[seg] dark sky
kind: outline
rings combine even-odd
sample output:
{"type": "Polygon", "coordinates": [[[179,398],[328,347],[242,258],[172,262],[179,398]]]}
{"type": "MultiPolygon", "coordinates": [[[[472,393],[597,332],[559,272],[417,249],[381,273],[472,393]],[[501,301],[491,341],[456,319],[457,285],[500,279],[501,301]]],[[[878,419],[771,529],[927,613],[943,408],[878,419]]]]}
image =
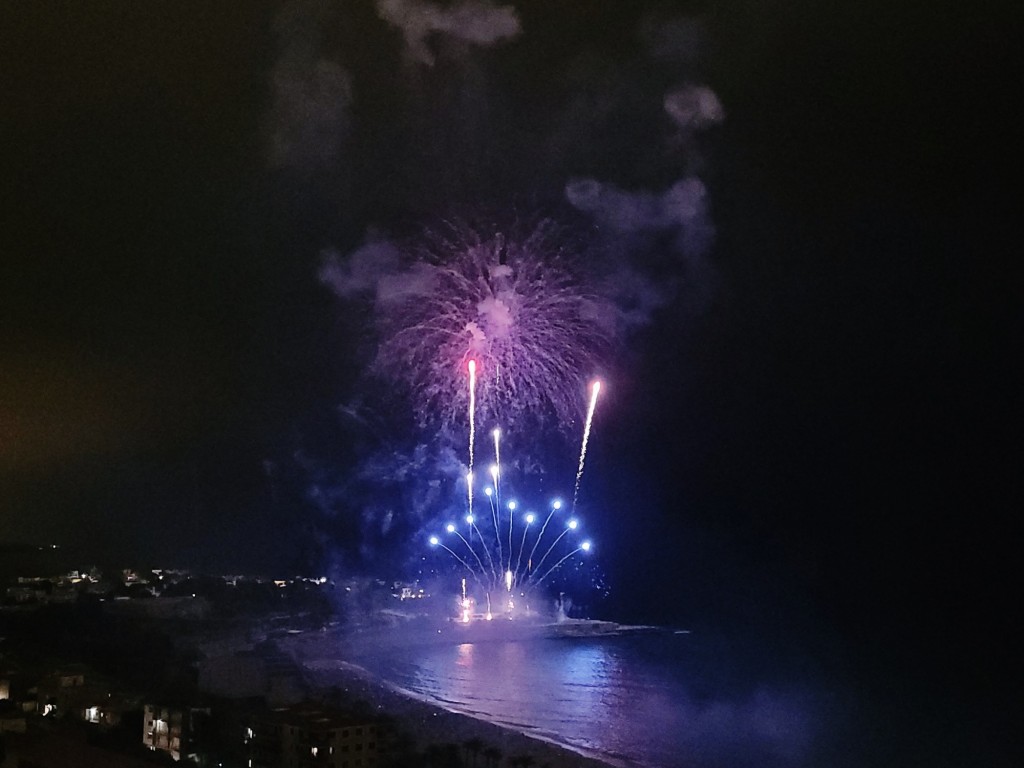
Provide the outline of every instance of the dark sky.
{"type": "MultiPolygon", "coordinates": [[[[345,523],[319,521],[299,497],[304,478],[287,461],[314,442],[342,465],[356,450],[330,429],[338,404],[350,400],[366,362],[366,325],[317,279],[324,248],[348,254],[373,231],[404,231],[444,215],[468,217],[510,210],[573,219],[564,185],[578,176],[659,194],[685,173],[704,179],[716,235],[702,272],[630,337],[593,445],[591,489],[605,499],[600,526],[617,542],[603,561],[618,594],[644,594],[667,582],[687,587],[675,616],[761,621],[772,611],[810,614],[852,637],[871,623],[920,638],[954,623],[976,627],[990,650],[1000,648],[1020,481],[1015,419],[1019,414],[1020,271],[1000,246],[1013,232],[1016,196],[1006,191],[1013,98],[1009,4],[978,6],[870,2],[516,3],[519,34],[470,40],[412,2],[390,4],[440,31],[405,38],[366,1],[350,2],[5,3],[0,18],[0,540],[56,540],[98,557],[283,568],[316,559],[345,523]],[[726,118],[679,145],[662,98],[687,82],[717,93],[726,118]]],[[[945,648],[971,643],[957,631],[945,648]]]]}

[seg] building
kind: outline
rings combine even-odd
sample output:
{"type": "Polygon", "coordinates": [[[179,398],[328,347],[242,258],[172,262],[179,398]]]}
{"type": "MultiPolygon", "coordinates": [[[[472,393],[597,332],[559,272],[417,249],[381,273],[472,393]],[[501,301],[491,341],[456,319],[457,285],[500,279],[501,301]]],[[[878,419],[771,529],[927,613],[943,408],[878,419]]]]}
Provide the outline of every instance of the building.
{"type": "Polygon", "coordinates": [[[22,710],[37,712],[48,719],[79,720],[93,724],[102,729],[114,727],[120,723],[125,713],[139,711],[141,707],[140,698],[115,688],[111,682],[83,665],[73,664],[59,668],[47,675],[33,688],[33,707],[22,706],[22,710]]]}
{"type": "Polygon", "coordinates": [[[1,765],[22,768],[72,768],[82,766],[93,768],[153,768],[153,764],[148,760],[106,749],[90,742],[88,734],[75,724],[64,721],[43,720],[30,723],[24,731],[9,731],[5,733],[6,761],[1,765]]]}
{"type": "Polygon", "coordinates": [[[53,584],[48,578],[18,577],[16,584],[8,587],[5,593],[8,601],[20,604],[38,602],[47,602],[53,590],[53,584]]]}
{"type": "Polygon", "coordinates": [[[0,709],[0,740],[3,733],[25,733],[27,729],[27,721],[25,713],[15,709],[0,709]]]}
{"type": "Polygon", "coordinates": [[[37,711],[38,705],[36,681],[29,675],[15,670],[0,672],[0,702],[10,702],[3,706],[16,709],[26,713],[33,713],[37,711]]]}
{"type": "Polygon", "coordinates": [[[105,699],[109,691],[106,682],[99,679],[91,670],[80,664],[70,664],[57,669],[42,678],[36,687],[37,711],[44,716],[60,718],[69,717],[83,719],[85,709],[105,699]]]}
{"type": "Polygon", "coordinates": [[[143,727],[142,742],[149,750],[166,752],[176,761],[183,760],[198,761],[198,756],[210,717],[210,709],[186,705],[170,706],[146,704],[143,710],[143,727]]]}
{"type": "Polygon", "coordinates": [[[357,716],[319,704],[306,703],[274,710],[256,721],[244,736],[250,748],[250,768],[372,768],[378,765],[383,749],[381,727],[371,717],[357,716]]]}
{"type": "Polygon", "coordinates": [[[108,693],[103,697],[93,697],[79,714],[82,720],[95,725],[101,729],[106,729],[118,726],[128,713],[136,713],[140,711],[141,697],[117,691],[108,693]]]}

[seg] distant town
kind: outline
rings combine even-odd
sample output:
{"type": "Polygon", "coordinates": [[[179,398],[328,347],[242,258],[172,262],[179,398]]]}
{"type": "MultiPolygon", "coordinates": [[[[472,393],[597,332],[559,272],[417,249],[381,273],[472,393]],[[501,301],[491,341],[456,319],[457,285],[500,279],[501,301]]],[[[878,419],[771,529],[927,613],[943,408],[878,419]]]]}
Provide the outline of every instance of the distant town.
{"type": "Polygon", "coordinates": [[[409,613],[410,600],[424,606],[431,602],[427,590],[418,584],[362,578],[338,582],[319,575],[282,578],[199,574],[180,569],[101,569],[91,566],[54,573],[24,573],[5,578],[0,598],[0,768],[122,767],[185,764],[231,768],[329,766],[341,768],[412,765],[456,765],[469,756],[465,747],[448,744],[419,749],[392,719],[351,690],[314,688],[307,680],[300,665],[280,648],[280,640],[305,633],[326,633],[343,622],[349,626],[385,624],[409,613]]]}

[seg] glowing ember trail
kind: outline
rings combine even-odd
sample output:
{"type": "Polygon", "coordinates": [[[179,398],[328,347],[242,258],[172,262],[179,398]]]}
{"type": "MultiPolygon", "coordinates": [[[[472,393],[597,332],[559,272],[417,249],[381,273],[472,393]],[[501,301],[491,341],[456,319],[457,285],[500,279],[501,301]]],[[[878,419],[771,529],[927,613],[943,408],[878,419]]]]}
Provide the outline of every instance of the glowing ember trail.
{"type": "Polygon", "coordinates": [[[592,383],[592,393],[587,413],[582,442],[578,468],[575,483],[572,510],[574,511],[576,506],[586,455],[593,416],[601,386],[601,382],[597,380],[592,383]]]}
{"type": "MultiPolygon", "coordinates": [[[[493,435],[495,452],[495,466],[500,468],[500,442],[501,432],[499,428],[495,428],[493,431],[493,435]]],[[[497,476],[494,481],[497,482],[497,476]]]]}
{"type": "Polygon", "coordinates": [[[467,483],[468,504],[469,512],[472,516],[473,506],[473,485],[472,481],[474,462],[475,422],[475,410],[476,404],[475,400],[476,378],[476,361],[472,359],[468,360],[469,382],[469,444],[468,448],[469,456],[469,471],[467,483]]]}
{"type": "Polygon", "coordinates": [[[491,469],[496,502],[500,505],[500,489],[499,485],[500,467],[500,442],[501,432],[499,428],[494,428],[493,434],[495,453],[495,462],[491,469]]]}

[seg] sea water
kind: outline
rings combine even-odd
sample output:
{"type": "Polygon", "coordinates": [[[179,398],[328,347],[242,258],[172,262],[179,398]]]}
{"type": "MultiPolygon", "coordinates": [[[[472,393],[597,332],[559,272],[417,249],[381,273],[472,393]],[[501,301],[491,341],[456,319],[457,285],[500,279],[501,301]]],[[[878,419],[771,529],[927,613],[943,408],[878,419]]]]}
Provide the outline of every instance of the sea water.
{"type": "Polygon", "coordinates": [[[822,748],[835,714],[830,692],[817,681],[804,679],[790,668],[781,670],[768,659],[758,664],[694,635],[666,631],[595,637],[535,638],[517,640],[423,644],[360,657],[359,663],[391,684],[445,707],[562,744],[617,764],[652,768],[746,766],[790,768],[820,764],[822,748]]]}

